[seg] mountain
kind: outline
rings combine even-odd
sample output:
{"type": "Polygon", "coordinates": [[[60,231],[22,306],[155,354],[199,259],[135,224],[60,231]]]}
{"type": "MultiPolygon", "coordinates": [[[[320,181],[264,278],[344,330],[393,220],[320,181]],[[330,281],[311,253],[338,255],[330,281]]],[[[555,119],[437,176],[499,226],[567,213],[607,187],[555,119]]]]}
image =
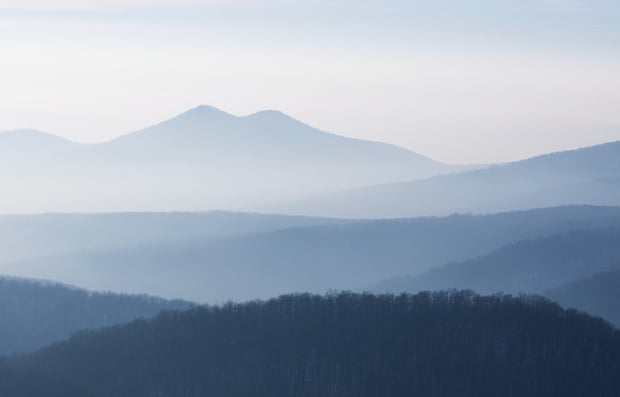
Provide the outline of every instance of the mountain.
{"type": "Polygon", "coordinates": [[[99,144],[81,145],[33,131],[18,131],[0,134],[0,153],[11,152],[17,154],[3,161],[4,167],[0,174],[0,183],[12,194],[3,196],[0,201],[0,213],[150,211],[228,209],[243,209],[372,184],[396,182],[427,177],[461,169],[439,163],[407,150],[392,145],[343,137],[318,130],[277,111],[265,111],[242,117],[237,117],[208,106],[201,106],[157,125],[99,144]],[[46,156],[40,156],[41,150],[46,150],[46,156]]]}
{"type": "Polygon", "coordinates": [[[56,136],[39,131],[30,129],[19,129],[10,131],[0,132],[0,147],[3,151],[3,156],[10,154],[10,150],[29,150],[37,152],[39,154],[46,152],[51,153],[55,151],[63,151],[79,146],[76,143],[56,136]]]}
{"type": "Polygon", "coordinates": [[[374,218],[391,218],[433,215],[444,215],[457,212],[468,213],[485,213],[563,205],[620,205],[620,141],[576,150],[554,153],[517,162],[454,174],[438,176],[422,180],[374,186],[335,193],[311,200],[305,200],[274,208],[280,212],[345,217],[374,218]]]}
{"type": "Polygon", "coordinates": [[[79,330],[105,327],[129,322],[138,318],[153,317],[163,310],[177,310],[190,308],[193,304],[183,301],[171,301],[148,296],[125,295],[106,293],[95,293],[56,283],[34,280],[0,277],[0,316],[2,323],[0,330],[0,356],[18,353],[28,353],[50,344],[66,339],[79,330]]]}
{"type": "MultiPolygon", "coordinates": [[[[620,227],[620,208],[606,207],[560,207],[483,216],[456,215],[442,218],[423,218],[311,224],[260,231],[214,239],[200,236],[197,231],[184,231],[181,226],[171,228],[168,240],[162,238],[130,244],[114,245],[1,263],[0,272],[25,277],[53,279],[91,289],[146,293],[171,298],[181,298],[199,302],[217,302],[271,297],[284,293],[305,291],[322,293],[330,289],[360,289],[382,280],[404,274],[417,274],[452,261],[461,261],[490,253],[505,245],[526,239],[534,239],[578,229],[582,230],[620,227]],[[190,234],[190,238],[178,238],[190,234]]],[[[118,229],[122,240],[136,229],[128,219],[104,230],[118,229]]],[[[101,233],[94,233],[91,238],[95,238],[101,233]]],[[[137,236],[127,240],[137,241],[137,236]]]]}
{"type": "Polygon", "coordinates": [[[598,273],[590,277],[584,278],[550,290],[545,292],[545,296],[559,303],[564,307],[573,308],[604,318],[620,328],[620,307],[618,304],[620,301],[620,271],[616,270],[617,271],[598,273]]]}
{"type": "Polygon", "coordinates": [[[181,212],[147,213],[52,214],[16,215],[0,215],[0,263],[65,253],[95,250],[115,249],[143,244],[157,244],[161,242],[169,242],[198,240],[203,243],[229,237],[273,231],[293,227],[343,223],[348,221],[333,219],[226,212],[215,211],[200,213],[181,212]]]}
{"type": "Polygon", "coordinates": [[[597,273],[620,269],[620,228],[615,227],[601,230],[579,230],[541,238],[524,240],[503,247],[490,254],[460,262],[450,263],[430,270],[422,274],[400,277],[385,281],[375,287],[376,291],[413,292],[422,290],[469,289],[485,294],[502,292],[507,293],[540,293],[593,275],[597,273]]]}
{"type": "Polygon", "coordinates": [[[0,132],[0,176],[3,182],[12,184],[37,175],[34,171],[37,167],[46,167],[56,159],[65,156],[70,155],[81,146],[75,143],[53,135],[34,130],[23,129],[10,131],[0,132]]]}
{"type": "Polygon", "coordinates": [[[0,361],[0,394],[10,396],[82,397],[203,396],[304,396],[308,397],[433,396],[437,397],[470,396],[484,397],[507,396],[547,397],[551,396],[616,397],[620,391],[620,333],[604,322],[573,311],[566,311],[542,298],[482,297],[465,292],[391,296],[342,294],[329,296],[293,295],[268,301],[200,308],[180,313],[168,312],[152,320],[96,331],[82,332],[71,339],[28,356],[0,361]]]}
{"type": "MultiPolygon", "coordinates": [[[[187,154],[197,156],[188,160],[200,160],[204,156],[225,159],[232,155],[234,162],[247,162],[259,167],[258,161],[270,163],[276,166],[300,164],[307,161],[317,167],[321,165],[318,161],[340,166],[347,164],[354,166],[366,161],[376,166],[399,167],[407,163],[415,169],[407,170],[394,169],[398,179],[412,173],[429,174],[442,167],[429,159],[404,149],[392,145],[349,138],[321,131],[277,111],[263,111],[243,117],[237,117],[208,106],[200,106],[163,123],[118,138],[98,148],[119,152],[128,150],[133,161],[136,156],[158,156],[162,154],[173,157],[179,155],[187,159],[187,154]],[[183,148],[180,152],[175,153],[174,148],[183,148]]],[[[336,166],[335,172],[340,172],[336,166]]],[[[368,164],[365,168],[371,168],[368,164]]]]}

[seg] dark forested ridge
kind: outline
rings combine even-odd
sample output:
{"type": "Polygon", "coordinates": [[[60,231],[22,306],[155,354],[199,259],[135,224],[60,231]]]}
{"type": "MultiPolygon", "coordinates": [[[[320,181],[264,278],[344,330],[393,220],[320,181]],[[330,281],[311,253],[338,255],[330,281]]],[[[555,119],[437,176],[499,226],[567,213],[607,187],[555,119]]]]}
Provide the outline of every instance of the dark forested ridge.
{"type": "Polygon", "coordinates": [[[31,356],[6,360],[0,363],[0,396],[89,397],[204,396],[395,397],[405,396],[452,397],[520,396],[537,397],[617,397],[620,393],[620,334],[607,323],[573,311],[566,311],[542,298],[500,296],[482,297],[467,292],[389,296],[345,294],[323,296],[293,295],[267,301],[192,309],[186,312],[167,312],[154,319],[98,331],[83,332],[66,342],[45,349],[31,356]]]}
{"type": "Polygon", "coordinates": [[[182,301],[171,301],[147,296],[125,295],[106,293],[95,293],[55,283],[39,281],[0,277],[0,355],[31,352],[46,345],[66,339],[79,330],[87,328],[98,328],[132,321],[137,318],[154,316],[163,310],[176,310],[189,308],[192,304],[182,301]]]}

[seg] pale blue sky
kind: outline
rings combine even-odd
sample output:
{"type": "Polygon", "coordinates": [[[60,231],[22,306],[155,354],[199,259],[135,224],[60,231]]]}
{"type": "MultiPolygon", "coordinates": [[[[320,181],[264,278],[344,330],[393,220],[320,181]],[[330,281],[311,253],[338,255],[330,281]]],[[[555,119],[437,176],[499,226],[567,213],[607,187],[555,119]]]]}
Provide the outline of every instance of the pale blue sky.
{"type": "Polygon", "coordinates": [[[0,0],[0,130],[33,127],[84,142],[102,141],[161,120],[204,103],[239,115],[263,109],[278,109],[315,126],[339,134],[394,143],[446,162],[487,162],[513,160],[540,153],[620,139],[620,1],[538,0],[333,1],[105,0],[0,0]]]}

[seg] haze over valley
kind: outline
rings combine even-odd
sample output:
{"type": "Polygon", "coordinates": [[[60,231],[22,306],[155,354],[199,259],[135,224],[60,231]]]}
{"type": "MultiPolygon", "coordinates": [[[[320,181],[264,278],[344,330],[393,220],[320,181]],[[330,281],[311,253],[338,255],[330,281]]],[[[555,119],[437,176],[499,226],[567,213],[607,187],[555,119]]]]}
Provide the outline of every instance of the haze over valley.
{"type": "MultiPolygon", "coordinates": [[[[495,299],[508,313],[515,304],[527,311],[545,310],[551,322],[577,309],[600,319],[616,335],[620,317],[617,301],[620,282],[620,145],[615,142],[503,164],[449,165],[386,143],[357,140],[323,132],[274,110],[239,117],[202,105],[162,123],[100,144],[81,144],[29,129],[0,133],[1,181],[9,193],[1,198],[0,233],[0,295],[5,296],[0,310],[8,323],[0,337],[0,355],[27,354],[25,359],[8,359],[0,367],[6,390],[20,390],[35,397],[41,387],[22,383],[23,376],[54,383],[54,392],[79,395],[85,390],[112,391],[115,396],[149,392],[148,384],[134,379],[119,387],[86,379],[83,383],[65,380],[68,374],[47,372],[45,359],[61,360],[63,371],[80,372],[65,360],[94,360],[84,379],[101,372],[101,338],[124,338],[108,346],[113,352],[139,343],[125,339],[134,333],[159,332],[159,327],[171,327],[160,336],[165,344],[195,316],[206,322],[222,313],[244,317],[247,310],[272,310],[272,305],[330,305],[350,298],[369,305],[369,299],[410,299],[421,303],[433,290],[432,303],[465,299],[468,303],[455,309],[440,303],[434,310],[464,312],[482,310],[491,322],[495,316],[484,311],[485,299],[495,299]],[[76,343],[90,346],[91,353],[72,353],[76,343]],[[203,304],[205,312],[191,312],[203,304]]],[[[216,362],[198,360],[189,349],[174,359],[182,366],[193,360],[208,369],[216,362]]],[[[234,389],[229,383],[210,382],[199,376],[190,382],[211,389],[234,389]]],[[[178,379],[169,372],[153,384],[174,388],[178,379]]],[[[146,357],[137,352],[137,360],[145,360],[159,348],[144,346],[146,357]]],[[[248,376],[280,376],[251,369],[248,376]]],[[[490,380],[476,387],[497,390],[490,380]]],[[[364,394],[373,387],[386,388],[378,377],[378,386],[363,386],[364,394]]],[[[528,354],[516,343],[512,354],[528,354]]],[[[233,352],[221,352],[223,362],[233,357],[233,352]]],[[[359,388],[340,379],[347,391],[359,388]]],[[[521,389],[522,382],[509,383],[511,389],[521,389]]],[[[588,369],[602,364],[593,357],[588,369]]],[[[381,353],[392,347],[376,344],[381,353]]],[[[124,374],[131,371],[115,363],[124,374]]],[[[590,321],[577,316],[573,321],[590,321]]]]}

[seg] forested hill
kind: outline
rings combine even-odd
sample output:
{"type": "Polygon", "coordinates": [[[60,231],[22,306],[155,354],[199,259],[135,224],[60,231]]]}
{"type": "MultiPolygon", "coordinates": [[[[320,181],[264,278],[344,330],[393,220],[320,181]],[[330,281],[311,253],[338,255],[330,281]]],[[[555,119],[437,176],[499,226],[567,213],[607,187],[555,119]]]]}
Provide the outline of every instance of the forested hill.
{"type": "Polygon", "coordinates": [[[501,296],[481,297],[468,292],[396,295],[344,294],[324,296],[290,295],[267,301],[199,308],[184,312],[167,312],[155,318],[105,330],[83,332],[71,339],[27,357],[8,359],[0,363],[0,396],[88,397],[205,396],[392,397],[404,396],[461,397],[509,396],[548,397],[560,396],[617,397],[620,393],[620,333],[605,322],[574,311],[566,311],[542,298],[501,296]]]}
{"type": "Polygon", "coordinates": [[[60,284],[34,280],[0,277],[0,355],[31,352],[46,345],[66,339],[79,330],[86,328],[98,328],[132,321],[137,318],[154,316],[163,310],[176,310],[189,308],[192,304],[184,301],[172,301],[154,297],[106,293],[95,293],[60,284]]]}

